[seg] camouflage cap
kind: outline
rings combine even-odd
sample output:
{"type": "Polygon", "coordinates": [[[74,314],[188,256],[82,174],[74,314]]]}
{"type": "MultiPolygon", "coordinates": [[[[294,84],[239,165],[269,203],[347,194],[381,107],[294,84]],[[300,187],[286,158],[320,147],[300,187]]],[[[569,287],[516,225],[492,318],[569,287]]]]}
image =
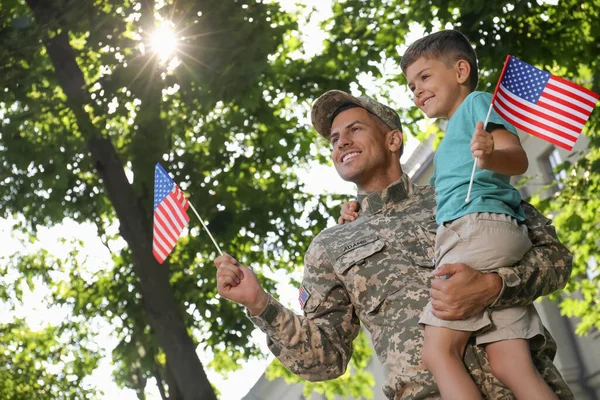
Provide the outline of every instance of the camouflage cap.
{"type": "Polygon", "coordinates": [[[402,131],[401,122],[398,113],[391,108],[366,96],[355,97],[345,92],[338,90],[329,90],[317,99],[313,105],[311,114],[312,124],[320,135],[329,140],[331,132],[332,120],[335,113],[341,106],[348,104],[354,104],[359,107],[363,108],[380,118],[390,129],[402,131]]]}

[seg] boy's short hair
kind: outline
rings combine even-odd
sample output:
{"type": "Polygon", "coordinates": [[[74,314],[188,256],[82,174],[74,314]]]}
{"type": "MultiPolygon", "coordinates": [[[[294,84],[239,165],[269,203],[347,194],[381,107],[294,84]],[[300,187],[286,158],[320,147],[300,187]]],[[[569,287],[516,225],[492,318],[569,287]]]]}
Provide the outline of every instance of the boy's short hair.
{"type": "Polygon", "coordinates": [[[406,69],[421,57],[436,59],[449,67],[453,64],[460,60],[466,60],[469,64],[471,69],[468,81],[469,89],[473,92],[477,86],[478,80],[478,70],[476,54],[469,41],[463,34],[455,30],[445,30],[439,32],[433,33],[422,38],[410,45],[402,57],[400,66],[403,72],[406,73],[406,69]]]}

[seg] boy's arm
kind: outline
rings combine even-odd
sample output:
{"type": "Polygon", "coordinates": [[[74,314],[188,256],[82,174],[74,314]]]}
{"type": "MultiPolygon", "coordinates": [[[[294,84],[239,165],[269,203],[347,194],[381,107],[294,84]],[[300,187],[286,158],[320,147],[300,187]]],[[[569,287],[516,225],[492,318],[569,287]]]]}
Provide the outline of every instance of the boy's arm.
{"type": "Polygon", "coordinates": [[[528,165],[527,156],[520,143],[518,136],[505,129],[501,128],[494,129],[490,134],[483,129],[483,124],[480,120],[477,124],[471,140],[471,151],[474,157],[478,157],[478,168],[490,170],[507,176],[520,175],[526,172],[528,165]]]}
{"type": "Polygon", "coordinates": [[[538,297],[547,295],[564,287],[568,281],[572,270],[572,256],[570,252],[557,238],[555,228],[551,225],[551,221],[538,212],[531,204],[522,201],[521,205],[526,216],[526,223],[533,246],[518,263],[510,267],[500,268],[497,272],[503,280],[503,287],[498,297],[490,307],[505,307],[531,304],[538,297]]]}

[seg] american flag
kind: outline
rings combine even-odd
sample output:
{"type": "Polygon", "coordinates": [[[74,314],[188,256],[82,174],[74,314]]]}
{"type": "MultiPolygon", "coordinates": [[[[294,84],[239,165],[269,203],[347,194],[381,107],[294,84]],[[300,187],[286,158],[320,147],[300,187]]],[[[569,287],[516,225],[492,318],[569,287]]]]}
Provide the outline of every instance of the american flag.
{"type": "Polygon", "coordinates": [[[185,226],[190,221],[187,212],[189,205],[188,201],[184,194],[171,178],[161,165],[158,162],[155,167],[154,196],[154,218],[153,241],[153,253],[158,262],[162,264],[174,247],[185,226]]]}
{"type": "Polygon", "coordinates": [[[305,305],[310,296],[310,294],[303,285],[300,287],[299,294],[299,301],[301,308],[304,308],[305,305]]]}
{"type": "Polygon", "coordinates": [[[504,68],[492,100],[493,107],[504,119],[519,129],[571,151],[600,96],[589,90],[573,83],[532,66],[509,55],[505,63],[504,68]]]}

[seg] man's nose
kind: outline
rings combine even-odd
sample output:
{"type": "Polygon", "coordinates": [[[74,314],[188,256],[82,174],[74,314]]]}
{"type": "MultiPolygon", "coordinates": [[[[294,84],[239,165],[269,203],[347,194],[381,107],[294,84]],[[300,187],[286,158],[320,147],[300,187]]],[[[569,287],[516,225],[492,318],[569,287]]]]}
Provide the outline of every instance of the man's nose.
{"type": "Polygon", "coordinates": [[[338,149],[342,149],[350,145],[351,144],[351,140],[348,135],[340,135],[338,139],[337,145],[338,149]]]}

